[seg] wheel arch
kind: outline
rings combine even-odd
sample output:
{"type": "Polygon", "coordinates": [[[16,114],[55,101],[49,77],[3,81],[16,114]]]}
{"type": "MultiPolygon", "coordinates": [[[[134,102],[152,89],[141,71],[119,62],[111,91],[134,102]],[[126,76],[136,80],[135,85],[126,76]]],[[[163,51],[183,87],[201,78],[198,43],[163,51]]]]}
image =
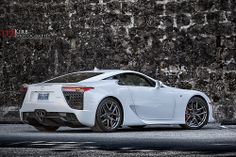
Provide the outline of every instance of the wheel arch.
{"type": "Polygon", "coordinates": [[[207,103],[206,99],[202,96],[202,95],[197,94],[193,95],[190,99],[194,97],[198,97],[201,98],[207,103]]]}
{"type": "MultiPolygon", "coordinates": [[[[189,100],[189,102],[192,98],[196,97],[200,98],[206,103],[208,110],[209,113],[209,105],[205,97],[199,94],[194,94],[196,95],[192,95],[189,100]]],[[[186,106],[187,106],[187,105],[186,104],[186,106]]]]}

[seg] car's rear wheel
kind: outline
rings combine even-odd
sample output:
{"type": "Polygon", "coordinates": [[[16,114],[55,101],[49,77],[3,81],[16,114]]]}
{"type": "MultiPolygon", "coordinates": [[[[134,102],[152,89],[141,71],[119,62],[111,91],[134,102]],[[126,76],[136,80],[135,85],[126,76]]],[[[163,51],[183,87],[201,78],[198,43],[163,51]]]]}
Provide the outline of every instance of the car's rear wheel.
{"type": "Polygon", "coordinates": [[[119,128],[123,120],[123,112],[120,103],[116,100],[112,98],[105,98],[99,105],[97,109],[96,116],[95,126],[91,128],[94,130],[92,131],[105,132],[111,132],[117,130],[118,126],[119,128]]]}
{"type": "Polygon", "coordinates": [[[60,127],[58,126],[33,126],[38,130],[44,132],[54,132],[60,127]]]}
{"type": "Polygon", "coordinates": [[[203,126],[207,124],[209,115],[208,106],[205,100],[199,97],[195,97],[191,98],[187,105],[185,113],[185,124],[181,125],[180,126],[187,129],[199,129],[203,127],[203,126]]]}

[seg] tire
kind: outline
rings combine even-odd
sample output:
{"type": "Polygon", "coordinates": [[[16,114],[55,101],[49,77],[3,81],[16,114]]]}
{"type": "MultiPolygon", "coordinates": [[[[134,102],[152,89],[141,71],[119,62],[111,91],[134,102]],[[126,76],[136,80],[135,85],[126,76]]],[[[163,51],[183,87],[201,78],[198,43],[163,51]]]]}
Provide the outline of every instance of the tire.
{"type": "Polygon", "coordinates": [[[127,126],[134,129],[142,129],[147,125],[139,125],[135,126],[127,126]]]}
{"type": "Polygon", "coordinates": [[[112,132],[117,130],[117,128],[119,128],[123,121],[123,112],[121,106],[121,104],[116,100],[112,98],[104,98],[106,99],[102,100],[97,109],[96,114],[95,126],[93,127],[92,128],[93,131],[100,132],[112,132]]]}
{"type": "Polygon", "coordinates": [[[58,126],[33,126],[38,130],[44,132],[54,132],[60,127],[58,126]]]}
{"type": "Polygon", "coordinates": [[[185,124],[181,124],[180,126],[185,129],[187,129],[196,130],[201,128],[206,125],[208,121],[209,113],[208,106],[205,100],[199,97],[194,97],[190,99],[186,107],[185,114],[185,124]]]}

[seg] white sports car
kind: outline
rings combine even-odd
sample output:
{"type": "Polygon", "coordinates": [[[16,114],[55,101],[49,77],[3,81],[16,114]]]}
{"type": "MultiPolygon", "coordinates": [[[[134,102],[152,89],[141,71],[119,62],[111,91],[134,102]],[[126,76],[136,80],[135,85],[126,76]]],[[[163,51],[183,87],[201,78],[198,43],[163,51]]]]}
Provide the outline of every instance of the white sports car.
{"type": "Polygon", "coordinates": [[[41,83],[24,86],[21,91],[25,93],[23,104],[20,110],[20,114],[22,121],[31,125],[41,131],[55,131],[61,126],[77,127],[86,126],[91,127],[94,131],[111,132],[122,126],[127,126],[137,128],[141,128],[147,125],[160,124],[178,124],[183,127],[189,129],[197,129],[201,128],[209,122],[213,121],[211,101],[204,93],[192,90],[186,90],[169,87],[154,79],[139,72],[127,70],[96,70],[92,71],[83,71],[66,74],[41,83]]]}

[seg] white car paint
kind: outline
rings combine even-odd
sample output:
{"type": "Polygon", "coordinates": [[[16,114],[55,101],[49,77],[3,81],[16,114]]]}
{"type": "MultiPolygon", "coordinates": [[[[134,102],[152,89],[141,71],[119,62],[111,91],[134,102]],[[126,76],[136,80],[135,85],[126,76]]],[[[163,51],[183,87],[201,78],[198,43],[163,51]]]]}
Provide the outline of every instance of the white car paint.
{"type": "Polygon", "coordinates": [[[125,86],[119,85],[117,80],[102,80],[108,77],[123,73],[135,73],[155,81],[154,79],[141,73],[128,70],[98,70],[94,71],[85,71],[88,72],[99,72],[104,73],[76,83],[46,83],[47,81],[41,83],[29,85],[23,104],[20,110],[21,120],[23,112],[33,112],[37,109],[43,109],[49,112],[63,112],[74,113],[79,121],[84,125],[90,127],[94,126],[97,107],[102,100],[107,97],[113,97],[119,100],[122,105],[124,115],[123,126],[136,125],[163,124],[185,124],[185,111],[187,103],[192,97],[197,95],[203,97],[207,102],[209,110],[209,117],[208,121],[210,122],[214,121],[212,114],[212,107],[210,104],[210,100],[204,93],[193,90],[186,90],[169,87],[165,85],[162,85],[158,87],[125,86]],[[67,103],[62,92],[62,87],[66,86],[93,87],[95,89],[84,92],[84,106],[83,110],[72,109],[67,103]],[[49,100],[37,100],[38,93],[42,93],[44,92],[49,93],[49,100]]]}

